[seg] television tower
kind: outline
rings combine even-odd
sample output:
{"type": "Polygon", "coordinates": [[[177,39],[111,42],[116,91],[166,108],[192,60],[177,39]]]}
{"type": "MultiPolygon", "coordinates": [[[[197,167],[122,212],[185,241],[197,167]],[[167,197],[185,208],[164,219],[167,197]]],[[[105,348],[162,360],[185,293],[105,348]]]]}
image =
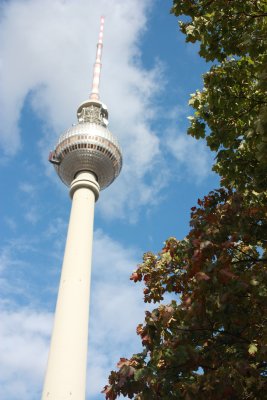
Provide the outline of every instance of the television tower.
{"type": "Polygon", "coordinates": [[[53,164],[60,178],[70,189],[70,195],[72,203],[65,250],[63,262],[48,362],[42,397],[42,400],[84,400],[86,389],[86,375],[90,288],[94,209],[95,202],[98,198],[100,190],[108,187],[119,174],[122,166],[122,156],[119,144],[107,127],[108,123],[108,108],[99,100],[99,88],[103,39],[104,18],[101,17],[100,31],[94,67],[92,89],[89,99],[83,102],[78,108],[77,113],[78,123],[67,130],[61,135],[54,151],[50,153],[49,160],[53,164]]]}

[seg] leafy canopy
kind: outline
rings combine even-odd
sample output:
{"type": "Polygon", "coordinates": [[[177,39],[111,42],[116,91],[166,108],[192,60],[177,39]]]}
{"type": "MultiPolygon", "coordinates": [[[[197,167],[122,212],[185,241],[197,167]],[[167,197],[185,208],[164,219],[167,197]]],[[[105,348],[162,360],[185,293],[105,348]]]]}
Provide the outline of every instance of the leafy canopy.
{"type": "Polygon", "coordinates": [[[213,168],[221,175],[221,188],[211,192],[191,210],[191,230],[184,240],[169,238],[160,254],[146,253],[143,258],[143,262],[130,277],[135,282],[144,281],[144,302],[162,303],[165,293],[170,293],[174,300],[168,305],[160,304],[151,312],[146,312],[145,322],[137,327],[137,333],[141,339],[144,350],[128,359],[121,358],[117,371],[112,371],[109,377],[109,384],[102,390],[108,400],[115,400],[120,394],[137,400],[176,399],[220,400],[225,399],[265,399],[267,391],[267,225],[267,157],[267,100],[266,96],[267,78],[266,66],[267,54],[267,2],[262,0],[174,0],[172,12],[177,16],[183,15],[187,17],[186,22],[180,22],[180,29],[186,36],[186,42],[200,42],[200,56],[214,62],[209,72],[203,76],[204,88],[192,95],[189,103],[195,110],[188,133],[198,139],[205,138],[210,149],[216,152],[216,161],[213,168]]]}
{"type": "Polygon", "coordinates": [[[222,176],[224,185],[241,189],[254,190],[260,193],[266,191],[267,181],[266,173],[262,168],[262,164],[267,164],[267,99],[266,95],[267,83],[267,2],[263,0],[234,0],[230,1],[220,0],[212,0],[200,1],[184,0],[175,2],[172,11],[175,15],[185,14],[191,18],[189,22],[180,22],[180,30],[186,34],[186,42],[193,42],[200,41],[200,49],[199,54],[208,61],[220,60],[220,65],[213,65],[208,73],[204,74],[204,89],[191,95],[189,103],[196,110],[194,116],[190,117],[191,123],[188,133],[197,138],[205,138],[210,149],[217,152],[216,163],[213,169],[222,176]]]}

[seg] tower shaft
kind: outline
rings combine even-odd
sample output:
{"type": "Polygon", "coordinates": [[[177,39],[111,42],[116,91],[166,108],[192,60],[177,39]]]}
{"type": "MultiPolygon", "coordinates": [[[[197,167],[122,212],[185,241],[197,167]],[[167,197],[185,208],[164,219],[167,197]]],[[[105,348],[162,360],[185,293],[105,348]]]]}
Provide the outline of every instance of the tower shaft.
{"type": "Polygon", "coordinates": [[[63,400],[70,399],[85,400],[88,332],[90,289],[93,229],[94,209],[95,202],[98,198],[99,186],[93,173],[87,172],[80,172],[71,184],[70,193],[72,200],[72,204],[62,270],[59,289],[48,363],[43,393],[42,400],[63,400]]]}

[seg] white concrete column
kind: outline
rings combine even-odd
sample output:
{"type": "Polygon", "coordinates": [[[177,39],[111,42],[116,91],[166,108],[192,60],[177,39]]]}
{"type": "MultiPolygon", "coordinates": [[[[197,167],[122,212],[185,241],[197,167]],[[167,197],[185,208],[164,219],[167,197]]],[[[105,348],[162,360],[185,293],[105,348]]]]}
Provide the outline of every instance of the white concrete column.
{"type": "Polygon", "coordinates": [[[42,400],[84,400],[86,388],[86,373],[88,338],[89,306],[93,231],[94,205],[99,193],[99,186],[93,174],[88,172],[80,172],[71,184],[70,194],[73,198],[62,270],[55,315],[54,324],[45,381],[43,391],[42,400]]]}

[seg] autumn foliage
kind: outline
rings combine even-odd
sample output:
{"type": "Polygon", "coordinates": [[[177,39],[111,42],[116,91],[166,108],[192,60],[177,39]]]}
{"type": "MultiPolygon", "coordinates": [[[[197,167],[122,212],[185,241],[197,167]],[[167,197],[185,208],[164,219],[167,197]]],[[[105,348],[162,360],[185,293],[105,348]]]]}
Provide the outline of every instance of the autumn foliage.
{"type": "Polygon", "coordinates": [[[121,395],[138,400],[174,399],[197,400],[249,399],[258,400],[267,399],[267,198],[267,164],[266,160],[267,138],[266,54],[267,4],[262,0],[234,0],[227,2],[229,7],[225,7],[225,0],[176,0],[172,12],[177,15],[186,14],[191,20],[179,24],[188,41],[200,41],[200,55],[208,60],[218,60],[221,64],[214,65],[204,77],[204,90],[196,92],[191,98],[190,103],[195,110],[188,133],[197,138],[204,137],[212,150],[217,152],[214,168],[222,177],[221,187],[198,201],[198,205],[191,209],[191,229],[186,238],[180,241],[170,237],[159,254],[145,253],[143,262],[130,277],[135,282],[144,281],[144,302],[160,303],[152,312],[146,312],[145,321],[136,328],[144,350],[128,359],[122,357],[115,370],[110,373],[108,385],[102,390],[108,400],[115,400],[121,395]],[[167,305],[162,302],[167,292],[173,300],[167,305]]]}

